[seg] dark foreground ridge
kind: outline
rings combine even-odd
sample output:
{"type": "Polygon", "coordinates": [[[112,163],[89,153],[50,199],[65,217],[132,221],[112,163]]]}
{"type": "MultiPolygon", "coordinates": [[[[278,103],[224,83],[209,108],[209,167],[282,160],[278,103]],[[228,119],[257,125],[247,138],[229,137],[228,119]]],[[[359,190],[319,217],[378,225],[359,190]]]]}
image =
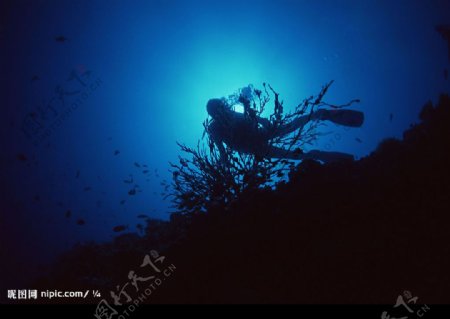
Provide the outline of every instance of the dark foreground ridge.
{"type": "MultiPolygon", "coordinates": [[[[152,303],[377,303],[394,304],[398,296],[406,290],[419,297],[419,303],[448,303],[450,256],[450,204],[449,188],[450,178],[450,97],[443,94],[437,106],[425,105],[420,115],[421,122],[405,132],[402,141],[394,139],[384,140],[372,154],[358,161],[322,165],[313,161],[304,161],[290,175],[290,182],[280,185],[276,191],[264,190],[245,195],[229,208],[215,207],[206,214],[187,216],[172,214],[170,222],[153,220],[148,223],[145,237],[128,234],[117,237],[111,244],[83,244],[66,253],[49,273],[34,286],[39,289],[83,290],[98,289],[111,305],[110,292],[130,281],[128,275],[131,270],[138,272],[144,256],[154,249],[166,257],[165,263],[174,265],[177,269],[144,301],[152,303]]],[[[50,302],[80,302],[81,299],[54,299],[50,302]]],[[[130,296],[137,293],[131,283],[127,289],[130,296]]],[[[121,299],[125,304],[126,298],[123,294],[121,299]]],[[[101,298],[89,300],[97,303],[101,298]]]]}

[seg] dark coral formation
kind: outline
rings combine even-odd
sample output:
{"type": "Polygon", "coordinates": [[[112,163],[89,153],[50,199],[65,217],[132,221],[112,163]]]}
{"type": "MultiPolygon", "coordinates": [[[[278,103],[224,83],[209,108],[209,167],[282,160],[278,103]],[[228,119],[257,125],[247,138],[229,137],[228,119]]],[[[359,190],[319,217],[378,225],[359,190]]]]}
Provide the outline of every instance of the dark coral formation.
{"type": "Polygon", "coordinates": [[[264,189],[250,191],[226,209],[220,205],[212,206],[206,214],[172,215],[170,222],[153,221],[149,223],[145,237],[128,234],[120,236],[113,243],[83,245],[66,254],[54,268],[37,285],[46,289],[101,289],[106,297],[115,286],[124,282],[130,269],[134,269],[151,249],[159,250],[177,269],[172,278],[164,283],[147,301],[157,303],[378,303],[393,304],[398,295],[409,289],[423,303],[448,303],[450,256],[450,233],[448,229],[450,222],[450,151],[450,98],[444,94],[436,107],[427,103],[420,115],[421,122],[405,132],[403,140],[390,139],[383,141],[372,154],[358,161],[322,165],[313,161],[305,161],[290,173],[290,182],[279,185],[276,190],[264,189]]]}

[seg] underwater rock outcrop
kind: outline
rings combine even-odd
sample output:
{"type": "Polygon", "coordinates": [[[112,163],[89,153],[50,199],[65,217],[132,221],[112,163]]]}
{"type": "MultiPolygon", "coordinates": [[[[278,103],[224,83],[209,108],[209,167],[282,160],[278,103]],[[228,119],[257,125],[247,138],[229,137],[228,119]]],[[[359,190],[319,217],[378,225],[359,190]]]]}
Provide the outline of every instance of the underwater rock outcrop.
{"type": "MultiPolygon", "coordinates": [[[[146,301],[150,303],[378,303],[393,304],[397,296],[407,289],[418,296],[420,303],[448,303],[450,257],[448,226],[450,222],[450,151],[450,100],[448,95],[442,95],[437,106],[427,103],[420,115],[420,121],[404,132],[403,139],[387,139],[370,155],[357,161],[349,161],[322,165],[314,161],[305,161],[289,173],[289,181],[278,185],[276,189],[251,189],[227,207],[220,204],[209,207],[207,214],[172,214],[170,222],[150,221],[144,237],[126,234],[107,244],[86,244],[67,252],[51,270],[33,286],[45,289],[99,289],[105,297],[127,278],[128,273],[142,262],[142,257],[155,249],[177,267],[173,276],[162,284],[146,301]]],[[[69,302],[80,302],[73,298],[69,302]]]]}

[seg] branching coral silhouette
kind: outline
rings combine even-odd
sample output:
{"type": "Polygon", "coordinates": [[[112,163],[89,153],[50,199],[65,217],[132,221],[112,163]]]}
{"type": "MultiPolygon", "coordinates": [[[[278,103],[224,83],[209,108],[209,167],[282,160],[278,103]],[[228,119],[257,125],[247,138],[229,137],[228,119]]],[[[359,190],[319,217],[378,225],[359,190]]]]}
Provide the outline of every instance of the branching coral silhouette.
{"type": "MultiPolygon", "coordinates": [[[[196,148],[189,147],[181,143],[177,143],[185,156],[179,156],[179,163],[170,163],[172,176],[171,192],[165,197],[170,197],[175,207],[180,212],[186,213],[205,212],[213,205],[222,205],[226,206],[245,192],[260,188],[273,188],[288,172],[294,168],[296,161],[283,158],[274,158],[237,151],[228,146],[221,150],[211,137],[210,127],[212,120],[208,118],[203,122],[204,130],[202,139],[198,141],[196,148]]],[[[333,81],[324,85],[318,94],[305,99],[291,112],[284,112],[283,102],[280,98],[280,94],[274,90],[270,84],[263,83],[263,89],[259,90],[250,85],[223,99],[226,104],[231,106],[238,104],[244,105],[244,117],[256,127],[260,126],[258,122],[269,103],[273,99],[273,111],[268,118],[272,138],[268,142],[268,148],[273,146],[285,150],[286,154],[293,152],[299,154],[303,153],[303,148],[308,144],[312,145],[322,134],[316,129],[324,123],[316,120],[311,116],[319,109],[324,108],[339,109],[360,101],[352,100],[345,104],[339,105],[329,104],[323,100],[333,81]],[[306,115],[310,117],[306,123],[294,131],[285,135],[277,134],[277,131],[290,125],[297,119],[306,115]]]]}

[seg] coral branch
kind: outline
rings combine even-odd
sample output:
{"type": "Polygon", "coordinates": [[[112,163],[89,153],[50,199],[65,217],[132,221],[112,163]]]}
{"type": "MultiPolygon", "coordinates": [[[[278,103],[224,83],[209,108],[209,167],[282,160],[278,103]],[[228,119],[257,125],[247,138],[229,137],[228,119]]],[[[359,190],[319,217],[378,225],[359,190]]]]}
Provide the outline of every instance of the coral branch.
{"type": "MultiPolygon", "coordinates": [[[[220,204],[226,206],[245,192],[264,187],[276,187],[276,182],[296,166],[294,161],[281,158],[275,159],[236,151],[227,146],[220,150],[218,145],[213,142],[209,128],[212,121],[207,118],[203,123],[204,129],[202,140],[198,142],[196,149],[190,148],[183,144],[177,143],[186,157],[179,156],[179,164],[170,163],[172,170],[172,189],[169,195],[176,209],[185,214],[205,212],[212,206],[220,204]]],[[[268,147],[277,147],[285,150],[287,154],[293,151],[301,153],[303,148],[306,144],[312,144],[320,134],[316,129],[322,124],[312,118],[313,112],[322,107],[343,108],[360,101],[354,100],[342,105],[331,105],[322,100],[334,81],[329,81],[316,96],[312,96],[304,100],[291,113],[284,113],[283,103],[279,98],[280,94],[275,91],[270,84],[263,83],[263,90],[254,89],[251,85],[224,99],[229,106],[238,103],[244,104],[244,116],[256,126],[261,125],[261,121],[266,121],[272,136],[269,140],[268,147]],[[292,124],[297,118],[307,115],[308,119],[305,124],[291,133],[283,135],[279,134],[282,127],[292,124]],[[269,120],[261,118],[267,104],[271,100],[269,91],[274,95],[274,108],[269,120]]]]}

